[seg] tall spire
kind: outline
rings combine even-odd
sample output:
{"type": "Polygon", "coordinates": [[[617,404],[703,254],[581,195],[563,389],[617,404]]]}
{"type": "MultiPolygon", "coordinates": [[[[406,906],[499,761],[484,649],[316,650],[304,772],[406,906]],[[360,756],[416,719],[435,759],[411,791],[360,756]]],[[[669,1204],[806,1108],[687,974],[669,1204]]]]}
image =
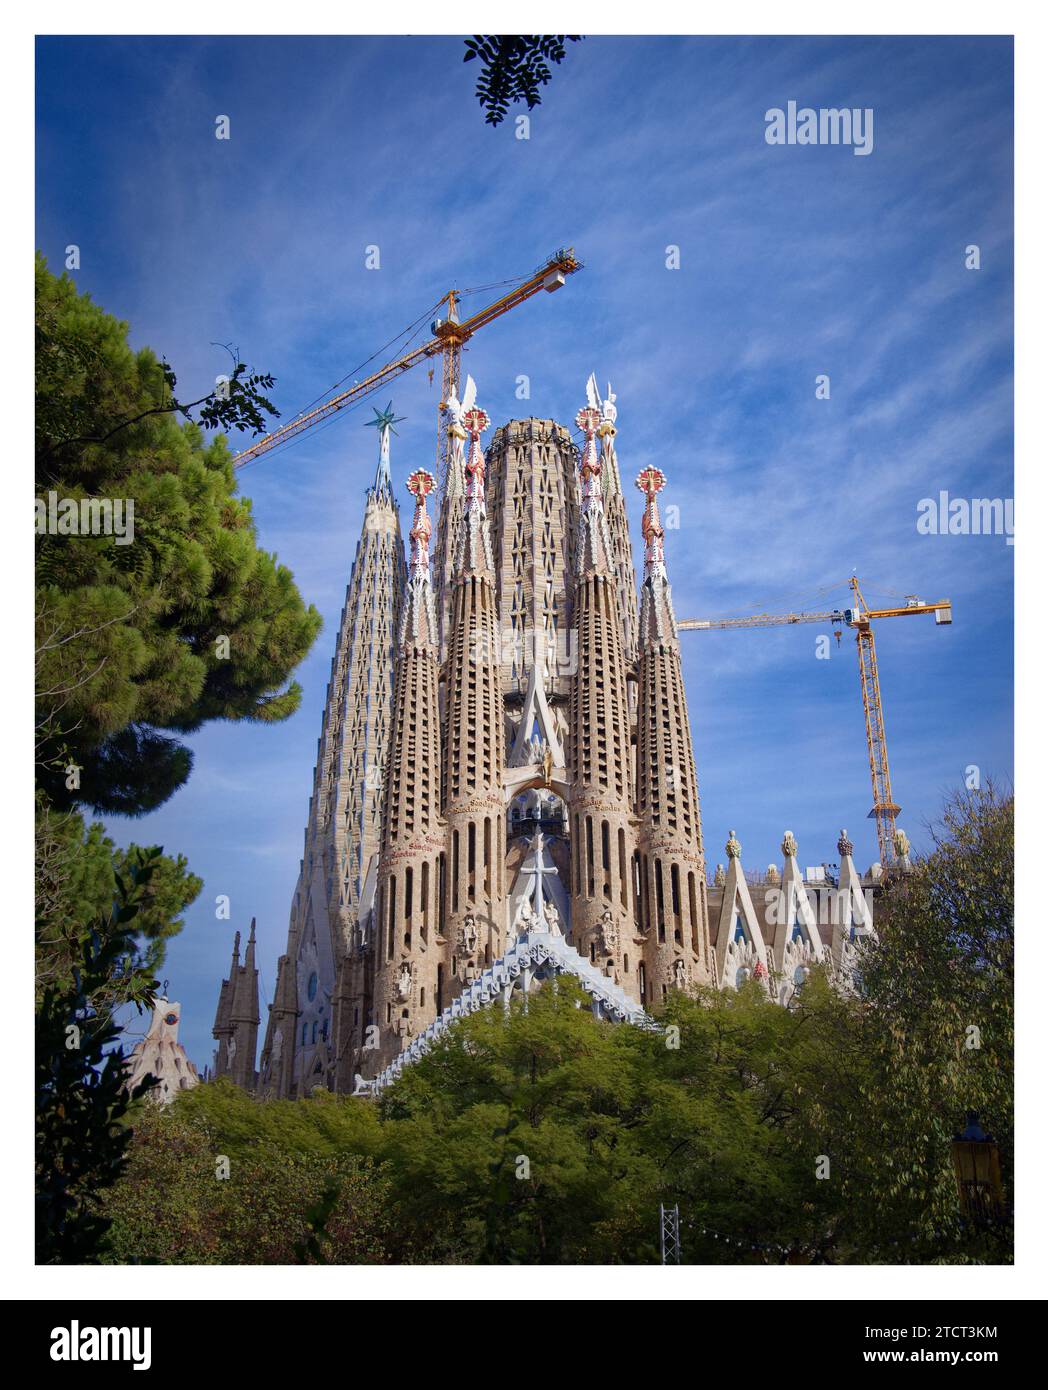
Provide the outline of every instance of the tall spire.
{"type": "Polygon", "coordinates": [[[485,499],[485,463],[479,436],[489,423],[486,413],[472,404],[462,415],[470,443],[466,467],[466,494],[450,610],[445,684],[443,805],[446,822],[445,947],[445,980],[449,999],[470,976],[501,955],[506,941],[505,828],[505,706],[501,681],[499,617],[485,499]]]}
{"type": "Polygon", "coordinates": [[[412,528],[410,566],[397,661],[390,750],[384,792],[385,814],[377,876],[378,890],[372,950],[373,990],[370,1007],[361,1011],[353,1032],[342,1029],[339,1043],[340,1063],[347,1075],[368,1071],[391,1060],[425,1025],[439,997],[443,981],[440,968],[442,863],[444,844],[440,814],[441,753],[438,640],[429,569],[429,544],[432,528],[425,501],[436,484],[432,474],[420,468],[406,482],[416,504],[412,528]],[[379,1048],[368,1045],[369,1025],[379,1025],[379,1048]]]}
{"type": "Polygon", "coordinates": [[[383,412],[373,407],[375,419],[366,423],[365,427],[374,427],[378,430],[380,443],[379,456],[372,492],[376,494],[381,493],[392,496],[392,487],[390,465],[390,433],[398,433],[393,426],[407,417],[395,417],[391,400],[383,412]]]}
{"type": "Polygon", "coordinates": [[[592,376],[587,384],[588,404],[577,412],[576,423],[585,436],[579,467],[579,533],[575,567],[580,575],[588,572],[607,573],[613,569],[612,550],[604,508],[601,459],[597,451],[596,434],[601,422],[601,406],[592,376]]]}
{"type": "MultiPolygon", "coordinates": [[[[601,419],[598,431],[601,442],[601,473],[608,532],[610,538],[613,568],[615,573],[625,656],[631,663],[637,656],[637,593],[627,514],[615,444],[617,415],[616,396],[608,382],[606,395],[601,404],[601,419]]],[[[590,376],[590,398],[598,397],[595,376],[590,376]]]]}
{"type": "Polygon", "coordinates": [[[253,918],[243,964],[239,964],[240,932],[235,935],[229,979],[222,982],[213,1033],[218,1043],[215,1058],[215,1076],[228,1075],[233,1082],[249,1090],[254,1089],[256,1081],[255,1060],[259,1022],[258,973],[255,963],[255,922],[253,918]]]}
{"type": "Polygon", "coordinates": [[[603,504],[600,461],[594,437],[601,418],[599,401],[592,379],[588,385],[589,404],[578,412],[576,422],[586,435],[579,466],[580,503],[574,614],[577,636],[577,661],[572,685],[570,727],[570,788],[568,803],[574,854],[571,921],[574,948],[596,964],[599,950],[605,970],[633,991],[642,989],[641,977],[632,978],[637,958],[621,947],[628,944],[635,845],[633,785],[634,769],[628,685],[628,663],[623,650],[623,633],[603,504]]]}
{"type": "Polygon", "coordinates": [[[230,1016],[231,1021],[235,1027],[240,1024],[254,1024],[256,1028],[260,1020],[258,990],[258,975],[255,958],[256,940],[255,936],[256,920],[252,918],[247,946],[245,952],[243,964],[236,973],[236,982],[232,997],[230,1016]]]}
{"type": "Polygon", "coordinates": [[[342,988],[363,999],[368,968],[361,952],[360,914],[371,911],[364,894],[380,850],[384,771],[389,747],[395,659],[406,573],[398,507],[389,482],[390,438],[398,421],[391,402],[370,423],[379,433],[379,458],[374,484],[366,490],[363,519],[339,621],[325,700],[300,868],[289,917],[284,984],[297,990],[297,1020],[282,1008],[280,1067],[274,1067],[272,1053],[263,1051],[278,1096],[304,1095],[327,1077],[337,1042],[332,1036],[332,1006],[344,959],[353,966],[342,988]]]}
{"type": "Polygon", "coordinates": [[[444,486],[440,501],[437,530],[437,547],[434,578],[435,604],[441,631],[441,657],[445,656],[450,626],[450,608],[458,555],[459,529],[464,507],[467,430],[465,424],[465,414],[475,403],[476,385],[472,377],[467,375],[461,400],[458,395],[458,383],[453,382],[444,409],[447,417],[448,457],[444,486]]]}
{"type": "Polygon", "coordinates": [[[427,497],[435,488],[434,475],[420,468],[410,476],[407,483],[408,490],[415,498],[416,508],[410,532],[410,557],[400,636],[401,648],[410,643],[438,643],[438,637],[430,576],[429,544],[432,532],[432,523],[427,511],[427,497]]]}
{"type": "Polygon", "coordinates": [[[645,937],[645,962],[653,1000],[665,998],[670,990],[708,982],[712,974],[706,877],[696,770],[675,623],[663,551],[663,532],[656,497],[667,481],[659,468],[647,467],[639,475],[635,483],[646,499],[642,526],[645,555],[640,614],[637,749],[641,914],[645,937]]]}
{"type": "Polygon", "coordinates": [[[661,523],[657,497],[666,484],[665,475],[657,467],[649,466],[637,476],[636,485],[646,498],[642,527],[645,544],[644,577],[642,587],[640,617],[640,642],[642,646],[649,641],[673,641],[678,636],[664,556],[664,530],[661,523]]]}
{"type": "Polygon", "coordinates": [[[469,450],[465,468],[466,483],[465,504],[460,533],[458,566],[461,573],[485,573],[493,575],[494,568],[490,543],[485,496],[486,464],[479,437],[490,425],[489,417],[483,409],[474,406],[464,412],[463,421],[469,440],[469,450]]]}

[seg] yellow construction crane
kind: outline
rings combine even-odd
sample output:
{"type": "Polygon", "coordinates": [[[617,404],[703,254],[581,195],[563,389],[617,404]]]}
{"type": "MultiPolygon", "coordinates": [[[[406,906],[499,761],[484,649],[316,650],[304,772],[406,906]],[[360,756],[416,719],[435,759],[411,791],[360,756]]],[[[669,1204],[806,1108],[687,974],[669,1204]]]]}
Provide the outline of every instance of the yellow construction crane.
{"type": "Polygon", "coordinates": [[[447,420],[445,407],[453,388],[460,387],[461,349],[476,331],[541,291],[554,292],[564,285],[566,276],[583,268],[572,248],[560,248],[538,270],[523,278],[501,297],[463,321],[459,320],[459,293],[452,289],[437,302],[437,311],[446,305],[445,317],[436,317],[431,326],[431,339],[402,356],[389,362],[371,375],[260,439],[234,457],[234,466],[242,466],[314,427],[346,407],[354,404],[424,360],[442,355],[441,398],[438,405],[438,474],[443,485],[447,459],[447,420]]]}
{"type": "Polygon", "coordinates": [[[934,614],[937,625],[952,623],[952,603],[946,599],[926,604],[914,596],[907,596],[901,606],[870,610],[865,601],[856,578],[849,580],[854,602],[853,607],[823,612],[801,612],[778,615],[762,614],[742,618],[715,620],[686,619],[677,623],[680,630],[702,630],[744,628],[761,628],[798,623],[826,622],[845,625],[855,630],[874,803],[869,816],[876,821],[881,862],[886,866],[895,859],[896,818],[900,810],[892,797],[885,728],[872,621],[884,618],[934,614]]]}

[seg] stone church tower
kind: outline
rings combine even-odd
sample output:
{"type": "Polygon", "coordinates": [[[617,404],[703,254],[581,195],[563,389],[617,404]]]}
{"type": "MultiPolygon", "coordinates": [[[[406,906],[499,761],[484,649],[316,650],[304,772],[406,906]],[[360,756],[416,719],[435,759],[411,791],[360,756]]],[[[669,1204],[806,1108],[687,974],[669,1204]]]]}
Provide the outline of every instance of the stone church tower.
{"type": "Polygon", "coordinates": [[[379,459],[373,483],[366,493],[363,525],[348,584],[327,691],[302,860],[291,909],[287,951],[278,966],[277,985],[261,1059],[261,1085],[270,1094],[284,1096],[334,1084],[336,1029],[350,1028],[353,1012],[359,1017],[371,988],[371,961],[361,948],[360,923],[370,915],[381,833],[385,763],[390,741],[396,645],[405,576],[398,507],[393,494],[390,469],[390,437],[397,420],[390,405],[370,422],[379,432],[379,459]]]}
{"type": "Polygon", "coordinates": [[[422,1029],[439,1003],[444,837],[444,824],[440,816],[441,754],[439,699],[439,632],[431,581],[429,547],[432,528],[426,501],[436,484],[432,474],[418,469],[407,482],[416,504],[411,533],[411,556],[399,640],[391,742],[385,786],[386,810],[378,872],[378,895],[370,941],[374,982],[371,1000],[364,998],[339,1038],[354,1060],[366,1041],[364,1029],[377,1027],[381,1056],[387,1060],[399,1052],[401,1041],[422,1029]]]}
{"type": "Polygon", "coordinates": [[[222,982],[213,1033],[218,1044],[214,1060],[214,1077],[227,1076],[237,1084],[247,1089],[255,1089],[258,1074],[255,1068],[259,1022],[258,972],[255,961],[256,939],[256,921],[252,919],[243,965],[239,962],[241,934],[236,932],[229,978],[222,982]]]}
{"type": "Polygon", "coordinates": [[[663,552],[663,534],[657,498],[667,479],[658,468],[647,467],[636,480],[646,500],[642,529],[646,544],[639,624],[640,651],[637,732],[640,909],[646,981],[645,1002],[660,1003],[672,988],[683,988],[712,980],[713,962],[710,950],[705,869],[697,780],[674,611],[663,552]]]}
{"type": "Polygon", "coordinates": [[[432,1025],[502,988],[502,964],[539,931],[558,960],[576,961],[605,1006],[622,1017],[660,1003],[669,990],[710,982],[713,970],[698,788],[656,497],[665,480],[657,468],[643,471],[645,563],[640,603],[617,453],[615,396],[601,400],[592,376],[578,416],[581,450],[563,426],[543,419],[512,420],[495,431],[486,455],[482,439],[490,426],[471,379],[448,402],[449,459],[437,516],[429,515],[435,479],[419,469],[407,481],[415,506],[406,569],[388,468],[392,411],[377,413],[381,456],[352,573],[328,691],[301,869],[261,1058],[260,1091],[276,1096],[305,1095],[318,1084],[345,1092],[386,1068],[432,1025]]]}

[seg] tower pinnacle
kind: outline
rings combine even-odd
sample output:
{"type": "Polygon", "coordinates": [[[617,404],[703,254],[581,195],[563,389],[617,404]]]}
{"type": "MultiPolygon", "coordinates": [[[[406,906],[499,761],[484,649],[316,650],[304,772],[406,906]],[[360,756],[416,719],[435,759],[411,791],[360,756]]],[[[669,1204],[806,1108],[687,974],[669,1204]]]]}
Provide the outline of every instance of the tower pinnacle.
{"type": "MultiPolygon", "coordinates": [[[[590,405],[600,404],[601,417],[598,432],[601,442],[601,478],[607,529],[611,547],[611,556],[616,579],[620,618],[623,634],[624,653],[628,661],[634,661],[637,654],[637,588],[629,536],[629,525],[615,445],[617,414],[616,397],[609,382],[604,400],[599,397],[595,376],[591,375],[587,388],[590,405]]],[[[635,691],[631,690],[631,703],[635,691]]]]}
{"type": "Polygon", "coordinates": [[[429,544],[432,532],[432,523],[427,511],[426,499],[435,487],[435,478],[427,471],[419,468],[409,477],[406,487],[416,500],[416,507],[410,534],[410,554],[408,580],[405,596],[400,637],[400,647],[413,643],[437,643],[438,637],[430,576],[429,544]]]}
{"type": "MultiPolygon", "coordinates": [[[[667,482],[660,468],[646,467],[635,480],[646,501],[642,527],[646,548],[640,610],[637,757],[641,896],[648,976],[656,999],[690,982],[707,983],[712,973],[703,844],[696,772],[675,622],[663,550],[664,534],[656,498],[667,482]]],[[[731,835],[727,850],[732,860],[738,859],[738,842],[731,835]]]]}
{"type": "Polygon", "coordinates": [[[459,558],[460,570],[465,573],[492,573],[494,568],[487,521],[485,487],[486,467],[484,455],[480,442],[480,434],[489,427],[490,421],[486,411],[473,405],[463,413],[463,423],[469,438],[469,452],[465,466],[466,484],[465,510],[463,516],[459,558]]]}
{"type": "Polygon", "coordinates": [[[398,433],[393,426],[407,417],[396,417],[393,411],[392,400],[382,412],[372,407],[375,419],[366,423],[365,427],[374,427],[378,430],[380,443],[378,463],[372,492],[390,494],[392,488],[390,468],[390,433],[398,433]]]}
{"type": "Polygon", "coordinates": [[[666,478],[661,470],[650,465],[637,476],[636,485],[647,499],[641,525],[645,543],[644,580],[642,586],[640,617],[640,641],[642,649],[647,642],[675,641],[677,636],[676,624],[664,556],[664,529],[661,523],[657,499],[658,494],[665,486],[666,478]]]}
{"type": "Polygon", "coordinates": [[[601,422],[602,411],[592,376],[587,385],[589,403],[576,414],[576,425],[584,431],[585,438],[579,465],[579,540],[576,560],[578,573],[594,572],[607,573],[613,568],[611,543],[605,515],[602,476],[602,463],[596,446],[596,434],[601,422]]]}

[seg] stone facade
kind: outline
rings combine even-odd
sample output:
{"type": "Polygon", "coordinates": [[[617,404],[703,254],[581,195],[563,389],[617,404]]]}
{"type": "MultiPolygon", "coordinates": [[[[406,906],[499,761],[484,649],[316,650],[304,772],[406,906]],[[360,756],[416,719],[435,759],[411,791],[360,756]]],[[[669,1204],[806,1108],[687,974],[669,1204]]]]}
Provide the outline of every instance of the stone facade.
{"type": "MultiPolygon", "coordinates": [[[[659,513],[660,469],[642,470],[644,571],[639,598],[618,457],[615,397],[601,400],[592,376],[576,422],[583,445],[551,419],[513,420],[497,429],[485,454],[488,423],[471,378],[448,402],[449,460],[435,525],[427,510],[435,479],[418,469],[408,481],[416,505],[406,571],[389,477],[389,411],[380,416],[380,471],[368,499],[328,693],[301,872],[262,1053],[259,1089],[273,1096],[306,1095],[317,1084],[347,1093],[393,1075],[459,1015],[541,977],[536,965],[577,974],[604,1017],[643,1019],[675,989],[737,986],[752,976],[786,1004],[813,964],[826,959],[844,977],[852,967],[857,936],[870,928],[870,885],[840,850],[839,919],[823,924],[787,834],[783,870],[758,884],[745,876],[735,835],[729,838],[727,872],[707,873],[694,751],[659,513]]],[[[225,1039],[233,1023],[226,984],[215,1025],[225,1039]]]]}

